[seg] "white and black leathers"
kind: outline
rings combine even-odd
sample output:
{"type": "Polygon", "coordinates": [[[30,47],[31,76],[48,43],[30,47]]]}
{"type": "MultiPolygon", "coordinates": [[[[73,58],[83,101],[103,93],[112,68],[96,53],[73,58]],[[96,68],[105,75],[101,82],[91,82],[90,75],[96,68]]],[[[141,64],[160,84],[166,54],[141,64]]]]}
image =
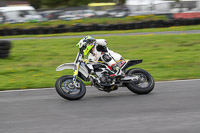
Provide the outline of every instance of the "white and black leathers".
{"type": "Polygon", "coordinates": [[[110,50],[106,47],[107,43],[105,39],[96,39],[96,41],[95,45],[92,49],[88,57],[89,60],[92,61],[102,61],[107,64],[107,65],[111,67],[115,65],[117,63],[115,62],[123,59],[121,55],[112,51],[113,50],[110,50]]]}

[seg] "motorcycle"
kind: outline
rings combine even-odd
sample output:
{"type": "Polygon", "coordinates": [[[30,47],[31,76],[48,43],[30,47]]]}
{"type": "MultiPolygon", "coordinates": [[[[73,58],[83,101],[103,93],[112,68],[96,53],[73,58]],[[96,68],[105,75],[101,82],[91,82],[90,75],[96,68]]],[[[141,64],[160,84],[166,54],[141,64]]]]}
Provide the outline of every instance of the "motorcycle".
{"type": "Polygon", "coordinates": [[[55,88],[58,94],[63,98],[69,100],[78,100],[82,98],[85,94],[86,92],[86,87],[83,81],[87,82],[91,82],[91,86],[95,86],[98,90],[108,92],[110,92],[118,89],[118,87],[126,87],[132,92],[139,95],[146,94],[150,93],[153,89],[155,84],[154,80],[150,73],[142,69],[138,68],[133,68],[127,69],[130,67],[137,64],[142,63],[143,59],[137,60],[123,60],[123,66],[121,66],[122,75],[111,77],[110,75],[114,74],[114,72],[105,64],[101,62],[93,62],[89,60],[85,59],[84,60],[83,48],[81,48],[77,54],[76,58],[74,62],[75,63],[66,63],[61,65],[56,68],[56,71],[61,71],[67,69],[73,69],[74,71],[73,75],[65,75],[57,79],[55,86],[55,88]]]}

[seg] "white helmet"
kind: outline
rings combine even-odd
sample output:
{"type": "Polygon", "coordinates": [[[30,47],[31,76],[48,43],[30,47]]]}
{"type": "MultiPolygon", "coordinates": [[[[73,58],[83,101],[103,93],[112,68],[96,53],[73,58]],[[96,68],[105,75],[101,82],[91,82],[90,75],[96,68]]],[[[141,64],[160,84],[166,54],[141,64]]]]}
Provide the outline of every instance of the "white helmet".
{"type": "Polygon", "coordinates": [[[96,42],[96,38],[95,40],[94,38],[90,36],[86,36],[82,39],[81,39],[77,45],[79,46],[79,49],[83,50],[85,56],[86,55],[89,53],[89,52],[94,46],[96,42]]]}
{"type": "Polygon", "coordinates": [[[84,39],[81,39],[77,45],[77,47],[78,45],[80,49],[81,48],[86,45],[86,42],[84,42],[84,39]]]}

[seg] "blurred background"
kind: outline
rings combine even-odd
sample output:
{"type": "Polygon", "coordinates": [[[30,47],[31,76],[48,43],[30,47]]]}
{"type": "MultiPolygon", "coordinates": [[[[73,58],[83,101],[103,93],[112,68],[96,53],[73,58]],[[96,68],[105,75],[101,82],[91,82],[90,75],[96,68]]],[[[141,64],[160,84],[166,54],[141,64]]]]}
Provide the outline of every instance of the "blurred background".
{"type": "MultiPolygon", "coordinates": [[[[146,15],[150,15],[154,14],[161,15],[161,14],[170,16],[178,13],[189,13],[190,18],[200,16],[200,14],[195,14],[200,11],[200,0],[4,0],[0,2],[0,23],[20,23],[30,21],[40,21],[63,20],[67,21],[70,20],[77,20],[85,18],[98,18],[102,17],[121,18],[128,16],[146,15]]],[[[186,16],[179,14],[179,18],[183,18],[186,16]]]]}

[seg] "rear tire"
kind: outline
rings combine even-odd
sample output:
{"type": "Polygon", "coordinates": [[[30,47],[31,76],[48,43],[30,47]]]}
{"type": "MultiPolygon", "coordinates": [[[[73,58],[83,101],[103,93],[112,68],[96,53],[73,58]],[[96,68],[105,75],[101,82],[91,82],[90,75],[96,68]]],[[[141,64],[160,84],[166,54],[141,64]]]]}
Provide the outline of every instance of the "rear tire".
{"type": "Polygon", "coordinates": [[[73,86],[73,76],[71,76],[65,75],[67,76],[63,76],[59,78],[56,82],[55,87],[58,94],[65,99],[70,100],[78,100],[82,98],[85,94],[86,92],[86,88],[84,84],[81,80],[77,78],[76,81],[79,85],[79,87],[77,87],[73,86]],[[72,93],[76,92],[75,93],[75,94],[72,93]]]}
{"type": "Polygon", "coordinates": [[[137,68],[133,68],[129,70],[126,73],[126,75],[133,76],[138,76],[139,78],[139,80],[137,82],[133,81],[131,82],[133,83],[127,83],[126,85],[128,89],[134,93],[139,94],[139,95],[146,94],[150,93],[153,89],[155,84],[153,77],[146,71],[142,69],[137,68]],[[146,83],[147,81],[146,86],[143,87],[142,85],[145,81],[146,83]]]}

